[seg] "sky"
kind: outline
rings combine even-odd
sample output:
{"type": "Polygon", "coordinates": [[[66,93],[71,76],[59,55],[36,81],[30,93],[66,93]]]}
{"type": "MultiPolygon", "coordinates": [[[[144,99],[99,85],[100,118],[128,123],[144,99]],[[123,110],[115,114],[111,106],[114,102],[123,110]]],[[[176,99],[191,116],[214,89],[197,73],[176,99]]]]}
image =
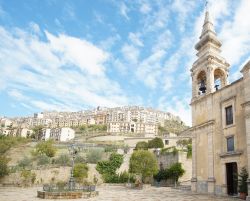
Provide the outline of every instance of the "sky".
{"type": "MultiPolygon", "coordinates": [[[[194,46],[199,38],[204,20],[205,0],[53,0],[0,0],[0,116],[27,116],[35,112],[52,110],[63,111],[76,111],[94,108],[98,106],[109,107],[136,105],[153,108],[169,112],[179,116],[186,124],[191,125],[191,112],[189,104],[191,99],[191,84],[190,69],[196,58],[194,46]]],[[[219,39],[222,43],[222,55],[231,65],[229,78],[231,82],[241,77],[240,71],[243,66],[250,58],[250,0],[210,0],[208,6],[211,18],[219,39]]]]}

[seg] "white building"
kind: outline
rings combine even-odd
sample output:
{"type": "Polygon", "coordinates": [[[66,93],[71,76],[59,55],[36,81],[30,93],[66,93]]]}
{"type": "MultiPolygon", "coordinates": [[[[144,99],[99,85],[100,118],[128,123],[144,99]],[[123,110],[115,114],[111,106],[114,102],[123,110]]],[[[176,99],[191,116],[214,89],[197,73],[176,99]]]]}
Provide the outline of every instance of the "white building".
{"type": "Polygon", "coordinates": [[[6,127],[14,125],[13,124],[13,123],[10,119],[4,118],[1,120],[1,126],[6,128],[6,127]]]}
{"type": "Polygon", "coordinates": [[[47,128],[48,129],[43,129],[42,131],[40,140],[45,140],[45,141],[50,139],[50,135],[51,129],[47,128]]]}
{"type": "Polygon", "coordinates": [[[20,134],[20,136],[25,138],[30,137],[33,132],[32,130],[26,128],[22,128],[20,134]]]}
{"type": "Polygon", "coordinates": [[[59,141],[63,142],[68,141],[72,139],[74,139],[75,135],[75,131],[73,129],[66,127],[62,127],[64,128],[50,128],[52,129],[47,128],[42,130],[41,137],[38,139],[42,140],[46,140],[44,141],[51,139],[56,140],[54,141],[59,141]]]}
{"type": "Polygon", "coordinates": [[[54,141],[59,141],[63,142],[68,141],[72,139],[74,139],[75,135],[75,131],[73,129],[65,127],[66,128],[55,128],[50,130],[50,138],[56,140],[54,141]]]}

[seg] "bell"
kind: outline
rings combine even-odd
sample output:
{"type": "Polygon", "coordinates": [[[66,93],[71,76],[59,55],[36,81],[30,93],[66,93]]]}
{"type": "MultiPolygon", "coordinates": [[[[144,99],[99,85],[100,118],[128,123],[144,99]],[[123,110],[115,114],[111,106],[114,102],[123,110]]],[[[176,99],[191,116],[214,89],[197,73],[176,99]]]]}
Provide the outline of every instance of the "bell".
{"type": "Polygon", "coordinates": [[[219,85],[217,83],[215,86],[216,91],[220,90],[219,89],[219,85]]]}
{"type": "Polygon", "coordinates": [[[202,79],[200,85],[199,90],[203,93],[207,92],[206,91],[205,81],[203,80],[202,79]]]}

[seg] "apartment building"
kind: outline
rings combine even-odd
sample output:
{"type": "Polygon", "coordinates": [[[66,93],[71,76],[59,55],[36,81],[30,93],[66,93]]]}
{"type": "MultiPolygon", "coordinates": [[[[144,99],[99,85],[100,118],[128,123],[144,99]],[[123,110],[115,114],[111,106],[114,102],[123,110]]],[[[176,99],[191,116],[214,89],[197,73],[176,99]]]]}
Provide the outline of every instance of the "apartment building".
{"type": "Polygon", "coordinates": [[[39,139],[42,140],[47,140],[52,139],[56,141],[64,142],[68,141],[72,139],[74,139],[75,135],[75,131],[74,130],[70,128],[65,127],[63,128],[47,128],[42,130],[42,133],[39,139]]]}

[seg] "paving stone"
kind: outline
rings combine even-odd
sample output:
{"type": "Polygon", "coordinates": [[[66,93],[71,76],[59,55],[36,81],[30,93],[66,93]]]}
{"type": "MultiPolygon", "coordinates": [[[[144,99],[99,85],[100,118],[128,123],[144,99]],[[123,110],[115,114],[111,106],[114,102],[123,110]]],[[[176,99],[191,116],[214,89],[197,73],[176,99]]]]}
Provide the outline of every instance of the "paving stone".
{"type": "MultiPolygon", "coordinates": [[[[122,186],[101,186],[96,188],[99,192],[99,196],[87,199],[74,199],[74,201],[86,200],[91,201],[227,201],[240,200],[235,198],[229,197],[219,197],[206,195],[202,195],[194,194],[188,191],[183,191],[165,187],[158,188],[154,187],[150,187],[140,190],[129,189],[122,186]]],[[[36,197],[37,193],[37,190],[41,190],[41,187],[24,188],[10,187],[0,187],[0,201],[36,201],[49,200],[47,199],[41,199],[36,197]]],[[[69,201],[67,200],[60,200],[61,201],[69,201]]]]}

